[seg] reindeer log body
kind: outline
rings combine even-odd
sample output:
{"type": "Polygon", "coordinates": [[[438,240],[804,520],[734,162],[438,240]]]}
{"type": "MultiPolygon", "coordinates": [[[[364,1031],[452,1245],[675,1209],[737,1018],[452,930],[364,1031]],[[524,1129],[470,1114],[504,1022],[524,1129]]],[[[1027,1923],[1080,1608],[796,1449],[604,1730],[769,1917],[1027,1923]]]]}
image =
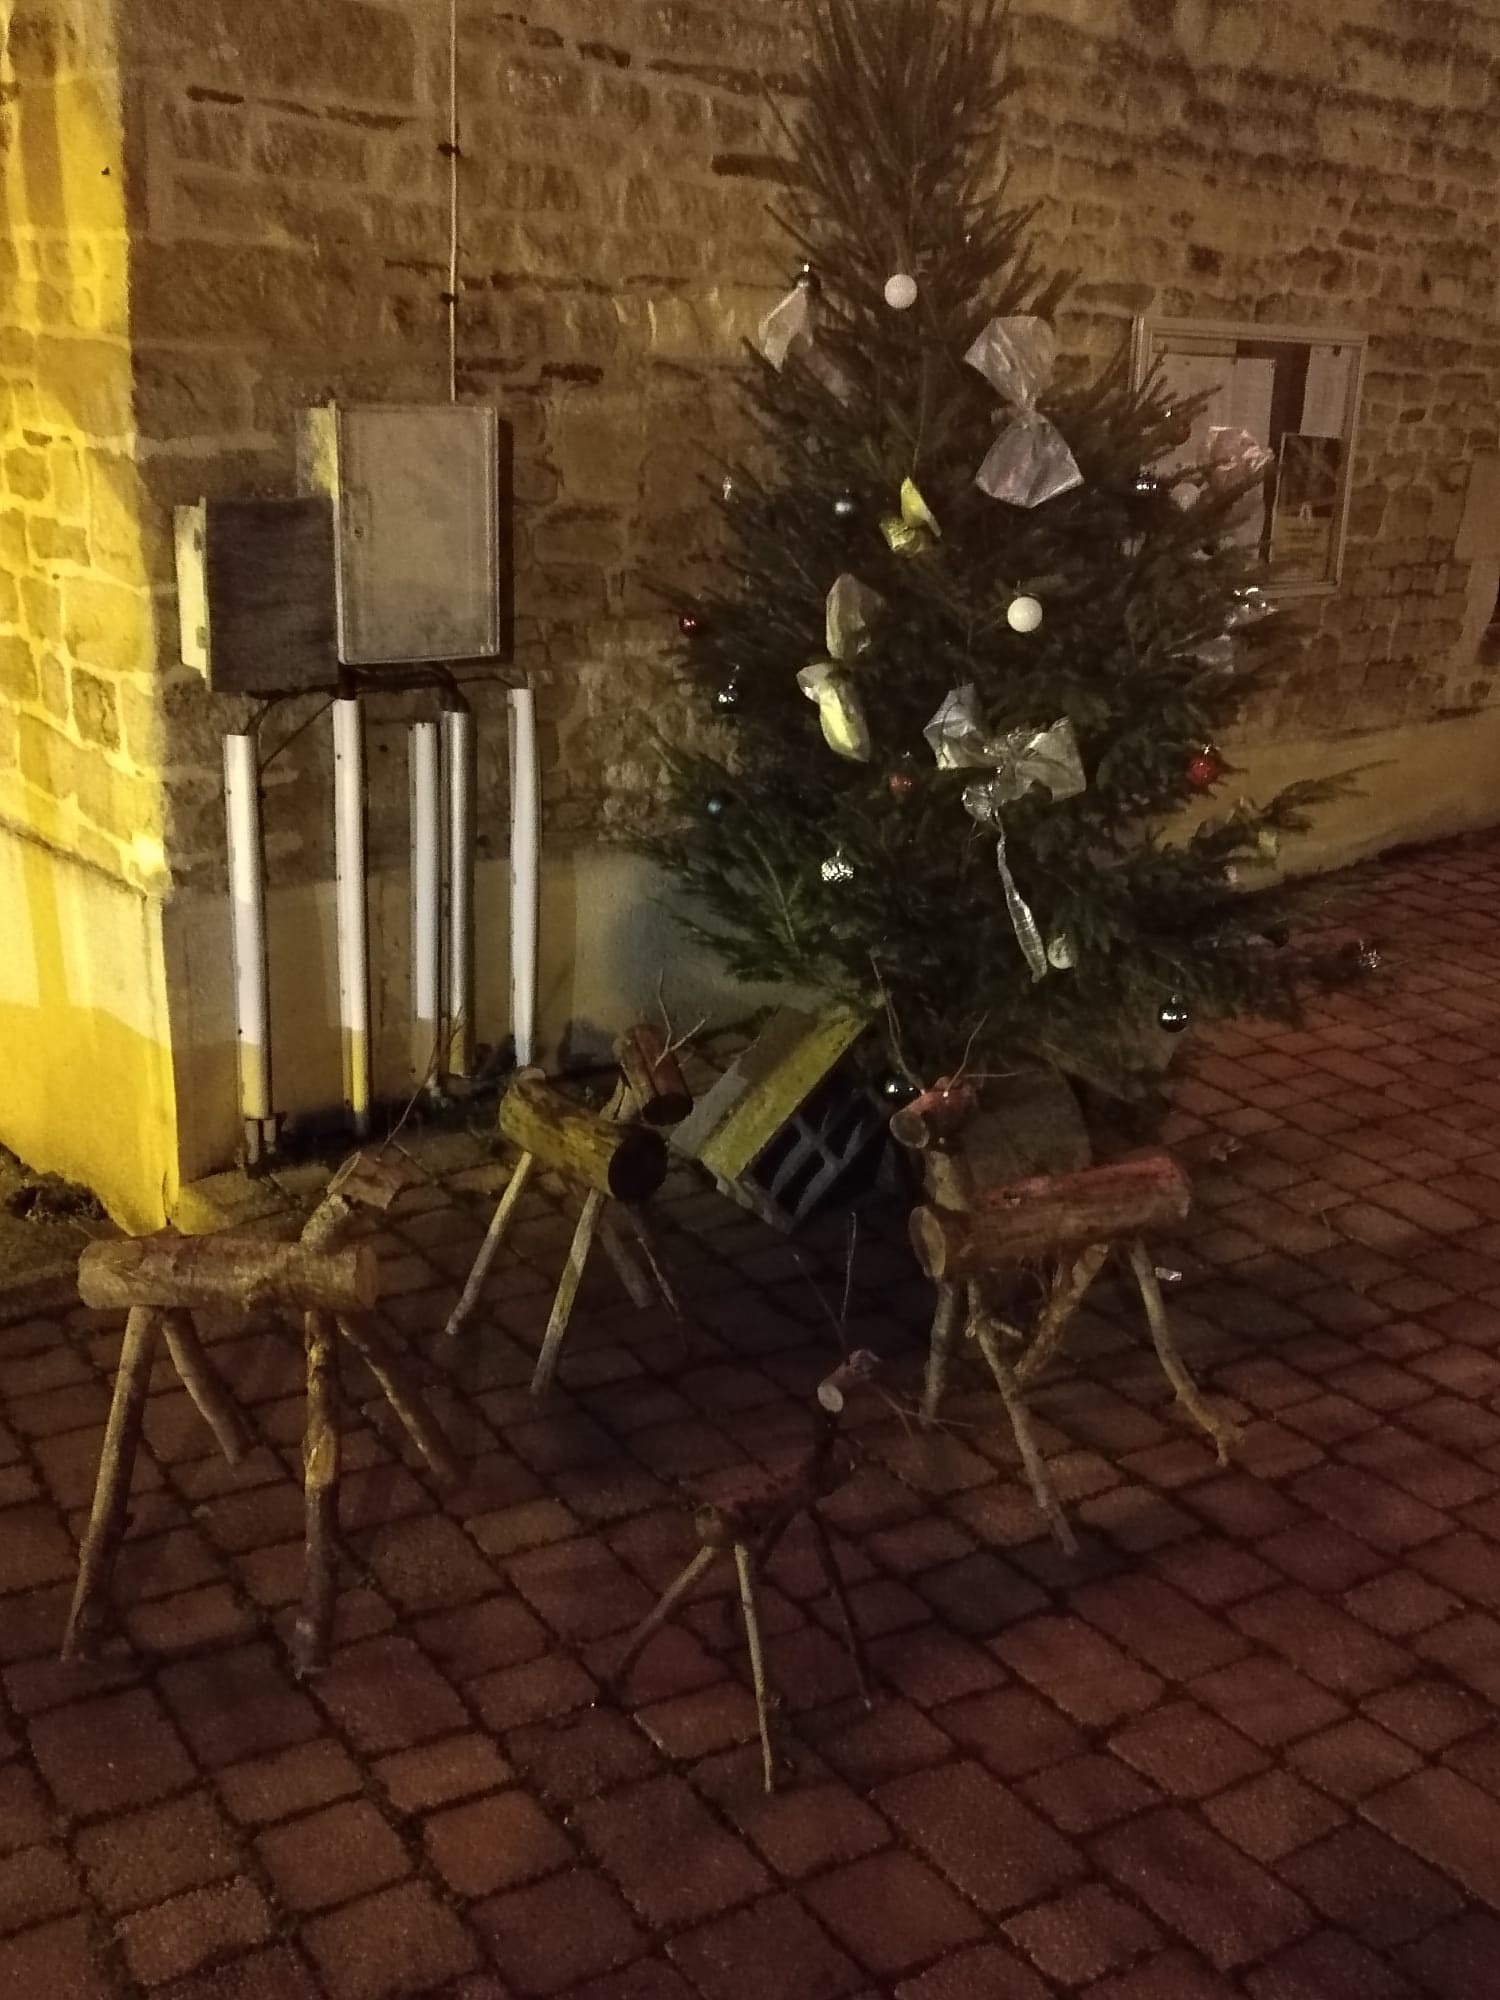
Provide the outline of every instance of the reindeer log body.
{"type": "Polygon", "coordinates": [[[666,1146],[659,1134],[643,1127],[618,1123],[575,1103],[536,1076],[522,1074],[511,1084],[499,1106],[498,1129],[520,1150],[585,1187],[626,1202],[642,1202],[659,1189],[667,1170],[666,1146]]]}
{"type": "Polygon", "coordinates": [[[943,1283],[982,1276],[1002,1266],[1095,1243],[1134,1237],[1151,1228],[1180,1223],[1190,1210],[1190,1188],[1185,1176],[1168,1154],[1152,1151],[1066,1175],[1042,1176],[974,1192],[969,1208],[962,1213],[931,1205],[916,1208],[910,1220],[911,1240],[921,1268],[932,1279],[943,1283]]]}

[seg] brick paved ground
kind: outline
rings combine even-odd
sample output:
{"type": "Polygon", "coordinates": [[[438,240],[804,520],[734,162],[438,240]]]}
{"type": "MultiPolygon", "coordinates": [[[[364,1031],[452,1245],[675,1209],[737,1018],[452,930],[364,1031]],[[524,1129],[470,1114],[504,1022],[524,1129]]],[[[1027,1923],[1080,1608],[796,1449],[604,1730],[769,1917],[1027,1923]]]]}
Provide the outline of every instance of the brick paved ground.
{"type": "MultiPolygon", "coordinates": [[[[773,1461],[805,1436],[807,1393],[831,1353],[822,1309],[786,1244],[689,1184],[673,1194],[671,1252],[703,1326],[685,1360],[670,1326],[598,1283],[555,1401],[538,1409],[523,1389],[568,1223],[539,1198],[443,1409],[473,1464],[462,1490],[439,1501],[402,1459],[378,1406],[350,1418],[345,1497],[350,1553],[333,1670],[299,1688],[284,1649],[299,1573],[299,1350],[277,1329],[227,1330],[216,1351],[253,1410],[262,1445],[236,1474],[223,1467],[180,1389],[160,1383],[118,1595],[124,1630],[107,1668],[64,1671],[54,1659],[119,1336],[111,1317],[80,1312],[0,1329],[0,2000],[163,1994],[169,2000],[350,2000],[419,1993],[468,2000],[568,1993],[580,2000],[1019,2000],[1080,1992],[1093,2000],[1494,1999],[1500,1980],[1500,1145],[1500,839],[1419,854],[1389,871],[1378,904],[1391,975],[1296,1033],[1257,1028],[1220,1034],[1182,1083],[1176,1139],[1196,1163],[1200,1208],[1173,1308],[1202,1379],[1248,1424],[1241,1460],[1227,1472],[1175,1418],[1129,1318],[1090,1317],[1079,1357],[1037,1400],[1085,1545],[1071,1566],[1041,1537],[991,1397],[960,1396],[949,1433],[923,1441],[873,1399],[856,1413],[860,1471],[827,1510],[880,1671],[873,1713],[852,1702],[804,1541],[788,1542],[767,1595],[772,1657],[800,1748],[799,1782],[770,1802],[759,1793],[753,1710],[723,1597],[703,1600],[645,1656],[629,1710],[597,1698],[615,1644],[690,1547],[680,1496],[741,1459],[773,1461]]],[[[476,1241],[475,1217],[424,1187],[383,1242],[398,1324],[427,1340],[476,1241]]],[[[850,1329],[914,1380],[924,1299],[895,1248],[866,1240],[850,1329]]]]}

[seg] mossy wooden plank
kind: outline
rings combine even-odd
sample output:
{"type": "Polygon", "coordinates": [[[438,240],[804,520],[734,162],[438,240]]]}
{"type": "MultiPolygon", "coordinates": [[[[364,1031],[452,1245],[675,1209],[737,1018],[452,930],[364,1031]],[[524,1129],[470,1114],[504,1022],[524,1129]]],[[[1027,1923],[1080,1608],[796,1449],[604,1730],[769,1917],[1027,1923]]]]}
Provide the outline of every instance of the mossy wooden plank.
{"type": "Polygon", "coordinates": [[[701,1100],[674,1135],[673,1145],[725,1180],[738,1180],[867,1026],[864,1017],[841,1007],[819,1017],[794,1008],[777,1011],[757,1038],[701,1100]]]}

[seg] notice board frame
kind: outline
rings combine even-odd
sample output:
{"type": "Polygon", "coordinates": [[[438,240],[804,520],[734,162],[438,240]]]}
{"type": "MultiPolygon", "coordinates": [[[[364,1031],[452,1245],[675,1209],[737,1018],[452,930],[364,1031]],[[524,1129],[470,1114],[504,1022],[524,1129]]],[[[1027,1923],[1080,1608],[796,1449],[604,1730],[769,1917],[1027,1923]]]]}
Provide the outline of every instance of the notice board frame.
{"type": "Polygon", "coordinates": [[[1243,360],[1268,360],[1274,363],[1270,433],[1257,439],[1278,454],[1268,473],[1266,532],[1262,549],[1263,587],[1279,598],[1318,597],[1334,594],[1341,584],[1358,446],[1358,425],[1369,344],[1369,333],[1352,328],[1262,323],[1250,320],[1216,320],[1144,314],[1133,319],[1131,346],[1131,379],[1138,388],[1161,363],[1164,384],[1170,392],[1172,358],[1243,360]],[[1278,575],[1273,545],[1282,515],[1275,498],[1286,460],[1284,437],[1301,435],[1300,424],[1287,421],[1291,400],[1302,410],[1314,348],[1348,355],[1337,430],[1317,434],[1336,437],[1342,446],[1328,527],[1328,550],[1317,574],[1290,574],[1285,557],[1278,575]]]}

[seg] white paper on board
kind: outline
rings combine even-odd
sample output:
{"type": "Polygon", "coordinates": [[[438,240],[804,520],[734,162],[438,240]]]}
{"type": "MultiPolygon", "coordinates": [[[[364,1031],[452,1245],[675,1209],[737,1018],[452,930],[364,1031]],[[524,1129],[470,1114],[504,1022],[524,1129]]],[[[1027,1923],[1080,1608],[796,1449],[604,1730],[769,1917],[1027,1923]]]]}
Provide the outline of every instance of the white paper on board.
{"type": "Polygon", "coordinates": [[[1156,476],[1166,478],[1201,464],[1207,455],[1207,435],[1210,428],[1229,422],[1230,378],[1234,363],[1232,354],[1183,353],[1167,351],[1160,356],[1163,387],[1174,402],[1184,402],[1206,393],[1210,399],[1195,421],[1191,437],[1156,462],[1156,476]]]}
{"type": "Polygon", "coordinates": [[[1271,441],[1271,415],[1276,366],[1274,359],[1235,358],[1230,384],[1230,413],[1225,421],[1248,432],[1261,446],[1269,446],[1271,441]]]}
{"type": "Polygon", "coordinates": [[[1311,436],[1342,437],[1345,431],[1350,373],[1354,351],[1349,345],[1314,345],[1310,348],[1300,433],[1311,436]]]}

